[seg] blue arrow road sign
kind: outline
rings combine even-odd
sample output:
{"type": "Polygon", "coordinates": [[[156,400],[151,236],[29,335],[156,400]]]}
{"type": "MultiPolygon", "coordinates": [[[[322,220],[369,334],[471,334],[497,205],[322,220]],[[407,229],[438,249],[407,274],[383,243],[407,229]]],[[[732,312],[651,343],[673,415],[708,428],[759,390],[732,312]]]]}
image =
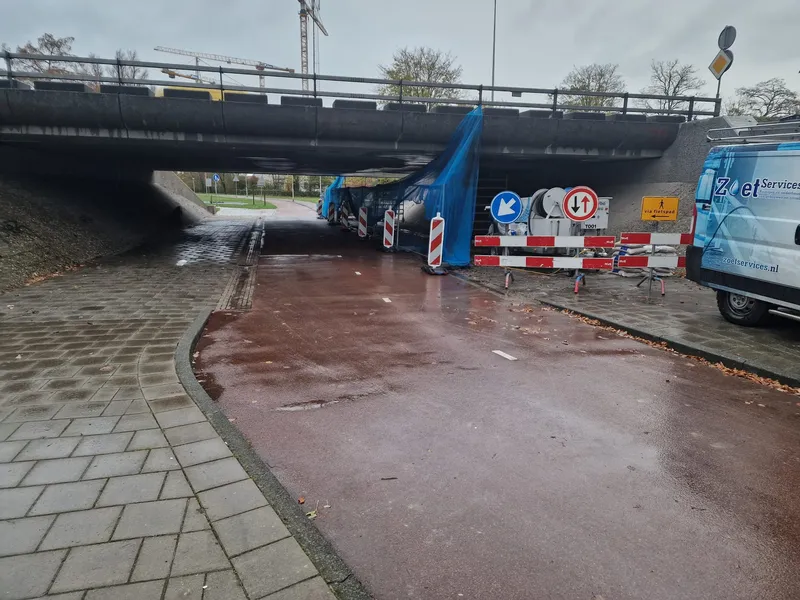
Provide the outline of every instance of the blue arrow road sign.
{"type": "Polygon", "coordinates": [[[503,191],[495,196],[491,203],[490,210],[493,219],[498,223],[509,224],[514,222],[520,217],[523,208],[520,197],[515,193],[511,191],[503,191]]]}
{"type": "Polygon", "coordinates": [[[216,182],[218,182],[220,181],[220,177],[219,175],[215,173],[213,176],[213,180],[216,182]]]}

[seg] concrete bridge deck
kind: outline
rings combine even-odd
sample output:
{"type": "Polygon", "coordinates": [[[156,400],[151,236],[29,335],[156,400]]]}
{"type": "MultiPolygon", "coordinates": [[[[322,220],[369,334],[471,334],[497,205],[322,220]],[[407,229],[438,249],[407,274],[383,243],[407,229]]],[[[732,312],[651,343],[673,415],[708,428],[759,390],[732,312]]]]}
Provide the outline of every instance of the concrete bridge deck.
{"type": "MultiPolygon", "coordinates": [[[[314,99],[291,98],[283,105],[232,101],[216,102],[193,98],[46,90],[0,89],[0,145],[18,145],[51,152],[67,161],[78,154],[83,159],[120,162],[147,170],[222,170],[337,174],[363,172],[404,173],[417,169],[442,151],[463,117],[464,107],[435,107],[429,112],[417,112],[412,105],[399,106],[400,110],[376,110],[373,103],[346,102],[333,107],[296,105],[300,99],[311,105],[314,99]]],[[[681,117],[644,118],[640,115],[613,115],[574,113],[552,118],[550,111],[524,111],[513,109],[486,109],[482,145],[482,163],[504,171],[524,170],[537,160],[626,160],[659,157],[676,139],[681,117]]]]}

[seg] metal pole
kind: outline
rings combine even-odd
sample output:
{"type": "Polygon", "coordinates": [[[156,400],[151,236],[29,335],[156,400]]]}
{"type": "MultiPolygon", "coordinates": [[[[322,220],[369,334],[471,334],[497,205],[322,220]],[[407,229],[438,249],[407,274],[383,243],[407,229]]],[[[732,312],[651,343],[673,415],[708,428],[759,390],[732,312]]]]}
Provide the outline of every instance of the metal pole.
{"type": "Polygon", "coordinates": [[[718,80],[718,84],[717,86],[715,98],[718,99],[720,99],[720,95],[721,79],[721,75],[720,78],[718,80]]]}
{"type": "MultiPolygon", "coordinates": [[[[200,78],[199,72],[199,68],[197,68],[195,74],[198,81],[200,78]]],[[[197,57],[195,57],[196,67],[200,67],[199,66],[200,59],[197,57]]]]}
{"type": "MultiPolygon", "coordinates": [[[[492,75],[491,84],[493,88],[495,84],[495,71],[496,49],[496,26],[497,4],[497,0],[494,0],[493,28],[492,59],[492,75]]],[[[492,103],[494,100],[494,88],[491,93],[491,97],[492,103]]]]}

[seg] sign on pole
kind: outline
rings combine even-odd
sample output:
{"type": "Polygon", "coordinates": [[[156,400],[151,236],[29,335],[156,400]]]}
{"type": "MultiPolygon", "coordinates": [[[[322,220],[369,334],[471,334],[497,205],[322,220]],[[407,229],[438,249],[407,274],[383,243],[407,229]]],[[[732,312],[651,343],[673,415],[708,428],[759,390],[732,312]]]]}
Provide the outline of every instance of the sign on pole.
{"type": "Polygon", "coordinates": [[[732,51],[726,49],[720,51],[709,66],[709,70],[717,80],[720,80],[723,74],[729,69],[733,62],[733,55],[732,51]]]}
{"type": "Polygon", "coordinates": [[[641,220],[646,221],[676,221],[678,215],[679,197],[642,197],[641,220]]]}
{"type": "Polygon", "coordinates": [[[522,203],[520,197],[515,193],[511,191],[503,191],[496,195],[492,201],[490,208],[491,216],[497,223],[508,224],[515,222],[520,216],[522,212],[522,203]]]}
{"type": "Polygon", "coordinates": [[[737,32],[734,26],[726,26],[721,32],[718,38],[718,47],[722,50],[726,50],[730,48],[735,41],[737,32]]]}
{"type": "Polygon", "coordinates": [[[220,181],[220,177],[219,174],[215,173],[213,176],[213,180],[214,182],[218,182],[220,181]]]}
{"type": "Polygon", "coordinates": [[[581,222],[591,219],[598,210],[599,202],[596,192],[587,186],[578,186],[571,189],[566,193],[562,202],[562,208],[564,215],[573,221],[581,222]]]}
{"type": "Polygon", "coordinates": [[[205,185],[206,189],[211,188],[212,186],[212,179],[210,178],[206,178],[205,181],[205,185]]]}

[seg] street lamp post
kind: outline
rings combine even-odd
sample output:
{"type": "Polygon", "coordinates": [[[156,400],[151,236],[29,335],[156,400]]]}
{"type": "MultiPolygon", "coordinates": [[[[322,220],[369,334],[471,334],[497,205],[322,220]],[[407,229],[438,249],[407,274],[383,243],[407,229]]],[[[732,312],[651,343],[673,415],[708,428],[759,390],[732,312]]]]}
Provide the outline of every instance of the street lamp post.
{"type": "MultiPolygon", "coordinates": [[[[496,47],[496,26],[497,4],[497,0],[494,0],[493,25],[493,37],[492,60],[492,75],[491,84],[493,88],[495,84],[495,69],[496,47]]],[[[491,93],[491,97],[492,103],[494,100],[494,89],[492,89],[491,93]]]]}

